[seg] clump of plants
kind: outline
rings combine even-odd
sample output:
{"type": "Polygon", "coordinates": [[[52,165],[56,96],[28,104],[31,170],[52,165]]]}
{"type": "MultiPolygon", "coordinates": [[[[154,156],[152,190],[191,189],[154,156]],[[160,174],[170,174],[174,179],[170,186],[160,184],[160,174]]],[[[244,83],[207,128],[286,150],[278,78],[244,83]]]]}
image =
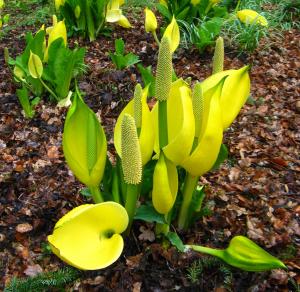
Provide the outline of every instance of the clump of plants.
{"type": "Polygon", "coordinates": [[[5,5],[5,4],[4,0],[0,0],[0,30],[4,24],[5,25],[9,22],[9,18],[10,18],[9,14],[6,14],[2,15],[2,11],[5,5]]]}
{"type": "Polygon", "coordinates": [[[131,228],[135,218],[142,219],[156,223],[156,234],[168,238],[182,253],[190,249],[217,257],[235,267],[248,271],[261,271],[277,268],[286,268],[283,263],[265,251],[248,238],[239,235],[232,238],[227,248],[222,250],[196,245],[184,245],[176,233],[171,230],[171,224],[181,230],[188,229],[199,216],[204,195],[203,188],[198,184],[200,176],[215,168],[222,148],[223,133],[232,123],[247,99],[250,90],[249,67],[223,71],[223,59],[224,49],[220,40],[214,56],[214,74],[201,82],[196,82],[193,87],[180,78],[173,79],[172,56],[178,46],[180,37],[177,23],[174,19],[167,28],[160,42],[156,75],[155,93],[156,103],[151,110],[147,104],[148,88],[137,84],[132,99],[119,115],[114,132],[114,143],[117,155],[116,163],[112,164],[107,158],[107,143],[104,131],[96,115],[84,102],[78,89],[74,95],[73,101],[66,118],[63,136],[63,151],[68,165],[79,181],[86,185],[94,203],[81,205],[70,211],[57,222],[52,234],[48,238],[52,251],[66,263],[83,270],[93,270],[105,268],[117,260],[121,255],[124,244],[123,237],[131,235],[131,228]],[[145,203],[141,204],[140,195],[145,203]]]}
{"type": "Polygon", "coordinates": [[[55,14],[53,17],[53,26],[47,28],[43,25],[39,31],[35,34],[29,33],[26,34],[26,47],[23,53],[14,59],[9,58],[9,65],[11,66],[14,79],[21,88],[17,90],[17,95],[27,118],[31,118],[34,114],[34,108],[41,98],[45,96],[49,96],[51,100],[55,101],[61,106],[68,105],[74,86],[74,81],[76,77],[85,71],[84,59],[85,49],[76,47],[73,49],[68,49],[67,38],[67,32],[64,21],[57,21],[55,14]]]}
{"type": "Polygon", "coordinates": [[[182,42],[186,48],[194,45],[202,53],[208,46],[213,46],[217,37],[224,34],[233,43],[241,50],[251,52],[257,47],[260,39],[268,34],[268,23],[265,17],[250,9],[239,9],[241,1],[238,1],[232,12],[231,2],[210,0],[201,1],[195,0],[179,0],[175,1],[161,1],[157,5],[158,11],[168,20],[174,15],[182,29],[183,35],[182,42]]]}
{"type": "Polygon", "coordinates": [[[131,25],[127,18],[124,16],[120,7],[124,4],[125,0],[104,0],[100,1],[96,0],[55,0],[55,5],[56,9],[60,14],[65,21],[70,33],[73,34],[75,33],[89,38],[91,41],[95,40],[99,33],[105,33],[105,27],[106,23],[116,23],[121,26],[129,29],[131,25]]]}

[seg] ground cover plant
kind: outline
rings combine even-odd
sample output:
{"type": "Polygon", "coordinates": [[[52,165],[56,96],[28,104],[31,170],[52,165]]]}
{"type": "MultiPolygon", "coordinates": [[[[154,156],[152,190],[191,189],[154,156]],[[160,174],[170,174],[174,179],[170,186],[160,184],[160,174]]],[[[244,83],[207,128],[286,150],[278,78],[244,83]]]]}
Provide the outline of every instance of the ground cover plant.
{"type": "MultiPolygon", "coordinates": [[[[40,290],[67,285],[66,289],[87,289],[153,291],[157,289],[168,291],[172,289],[212,291],[221,287],[228,290],[259,289],[264,290],[297,289],[297,196],[297,147],[293,142],[297,141],[297,94],[295,66],[282,67],[282,52],[276,48],[239,59],[231,52],[224,54],[222,37],[217,40],[214,56],[208,55],[206,59],[186,50],[176,48],[179,43],[175,21],[170,22],[171,29],[157,33],[157,40],[145,32],[143,11],[135,7],[134,14],[140,13],[142,20],[129,19],[135,29],[126,31],[116,28],[113,39],[101,37],[92,46],[81,40],[76,44],[69,38],[70,46],[87,46],[86,63],[90,68],[74,85],[72,104],[67,113],[44,99],[36,106],[34,119],[24,119],[14,93],[17,86],[8,78],[0,84],[3,100],[1,122],[1,156],[5,164],[1,165],[1,185],[5,195],[1,199],[1,264],[7,289],[40,290]],[[126,43],[126,52],[136,54],[141,61],[138,67],[131,67],[115,71],[108,53],[114,51],[115,40],[122,38],[126,43]],[[220,107],[218,103],[226,100],[226,91],[235,83],[240,84],[235,107],[227,101],[220,107]],[[269,254],[273,254],[284,262],[288,269],[261,273],[242,272],[223,263],[250,271],[259,271],[284,265],[269,254]],[[53,255],[58,255],[62,260],[81,269],[106,269],[90,272],[61,268],[65,265],[53,255]],[[237,120],[224,133],[247,98],[247,102],[237,120]],[[252,95],[249,99],[248,74],[252,77],[252,95]],[[248,257],[254,250],[257,257],[255,265],[248,257]],[[66,166],[66,161],[75,175],[88,189],[77,181],[66,166]],[[271,68],[276,68],[288,78],[275,75],[271,68]],[[206,146],[210,149],[210,155],[200,156],[206,146]],[[202,256],[199,252],[211,254],[222,259],[202,256]],[[200,123],[199,138],[195,138],[195,129],[200,123]],[[201,172],[206,173],[193,191],[201,172]],[[84,236],[77,238],[79,228],[85,231],[84,236]],[[268,63],[268,53],[273,54],[273,61],[268,63]],[[268,254],[252,242],[268,250],[268,254]],[[13,277],[31,276],[22,280],[13,277]],[[278,92],[275,87],[285,83],[278,92]],[[279,137],[284,136],[275,143],[273,137],[279,137]],[[201,158],[201,164],[191,160],[201,158]],[[163,113],[166,105],[168,118],[163,113]],[[172,93],[169,101],[169,85],[172,93]],[[228,156],[228,162],[220,164],[228,156]],[[282,99],[282,94],[290,97],[282,99]],[[221,146],[223,133],[225,138],[221,146]]],[[[7,31],[1,49],[7,53],[0,55],[1,63],[8,57],[6,47],[10,47],[9,54],[12,60],[24,50],[25,43],[9,46],[15,39],[7,31]]],[[[295,31],[284,33],[286,51],[292,65],[297,47],[293,40],[295,31]]],[[[41,71],[32,54],[31,75],[40,76],[41,71]]],[[[12,77],[6,64],[3,68],[4,76],[12,77]]],[[[5,11],[14,21],[14,11],[5,11]]],[[[153,33],[154,26],[146,26],[146,30],[153,33]]],[[[159,18],[156,27],[162,27],[159,18]]]]}

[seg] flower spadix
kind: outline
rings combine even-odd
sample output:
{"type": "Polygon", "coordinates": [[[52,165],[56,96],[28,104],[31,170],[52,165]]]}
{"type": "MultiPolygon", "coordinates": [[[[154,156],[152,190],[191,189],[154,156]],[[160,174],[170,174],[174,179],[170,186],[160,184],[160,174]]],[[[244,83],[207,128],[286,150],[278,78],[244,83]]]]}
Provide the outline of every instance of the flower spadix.
{"type": "Polygon", "coordinates": [[[263,271],[279,268],[286,268],[286,266],[279,260],[264,250],[255,243],[246,237],[242,236],[236,236],[231,240],[227,249],[223,250],[219,250],[193,245],[188,247],[192,248],[193,250],[212,255],[217,257],[223,260],[228,264],[246,271],[258,272],[263,271]]]}
{"type": "Polygon", "coordinates": [[[128,216],[126,210],[121,205],[114,202],[106,202],[98,204],[92,204],[82,205],[72,210],[59,220],[56,224],[52,235],[47,236],[52,250],[57,256],[70,265],[83,270],[93,270],[105,268],[113,263],[120,257],[124,245],[122,236],[120,234],[127,228],[128,222],[128,216]]]}
{"type": "Polygon", "coordinates": [[[223,70],[224,58],[224,41],[222,37],[218,37],[218,38],[216,41],[215,49],[213,59],[213,74],[224,71],[223,70]]]}
{"type": "Polygon", "coordinates": [[[145,13],[145,29],[147,33],[151,32],[155,32],[157,28],[157,20],[155,15],[150,9],[146,7],[144,11],[145,13]]]}
{"type": "Polygon", "coordinates": [[[237,12],[237,15],[240,21],[246,24],[258,24],[262,26],[268,26],[268,22],[265,17],[264,17],[257,12],[253,10],[248,9],[244,9],[237,12]]]}
{"type": "Polygon", "coordinates": [[[193,93],[193,108],[195,119],[195,129],[194,148],[191,153],[181,164],[188,172],[194,176],[201,176],[212,168],[218,156],[223,136],[222,116],[221,115],[220,98],[224,81],[222,79],[217,85],[203,93],[200,83],[196,84],[193,93]]]}
{"type": "Polygon", "coordinates": [[[60,6],[64,5],[65,1],[66,0],[55,0],[55,8],[58,12],[60,8],[60,6]]]}
{"type": "Polygon", "coordinates": [[[152,119],[150,111],[147,103],[148,87],[142,89],[140,85],[137,85],[135,90],[134,97],[126,106],[121,113],[118,118],[116,124],[114,132],[114,143],[117,153],[121,158],[121,126],[124,115],[128,114],[134,117],[136,125],[139,135],[139,141],[142,159],[142,164],[145,165],[151,158],[153,152],[154,138],[154,132],[152,119]]]}
{"type": "Polygon", "coordinates": [[[250,80],[248,72],[250,66],[245,66],[240,69],[236,70],[228,70],[220,72],[211,76],[202,82],[202,87],[203,93],[218,84],[222,78],[227,77],[222,88],[222,94],[221,92],[220,102],[222,114],[222,121],[224,130],[228,128],[237,116],[240,110],[246,101],[250,93],[250,80]]]}
{"type": "Polygon", "coordinates": [[[124,114],[121,127],[121,157],[122,167],[124,175],[124,181],[128,184],[132,184],[136,185],[141,182],[142,174],[142,160],[139,141],[138,140],[136,125],[133,117],[128,114],[124,114]]]}
{"type": "Polygon", "coordinates": [[[106,156],[107,144],[105,134],[95,114],[83,101],[78,92],[77,92],[74,97],[73,103],[68,112],[65,123],[63,137],[63,152],[69,167],[77,178],[84,184],[89,187],[98,187],[102,178],[106,160],[106,156]]]}
{"type": "Polygon", "coordinates": [[[155,93],[156,97],[158,101],[152,111],[156,135],[154,149],[158,156],[162,149],[167,158],[175,164],[180,164],[189,154],[192,146],[194,134],[194,120],[191,96],[190,88],[181,78],[172,83],[172,57],[169,38],[164,36],[161,42],[158,58],[155,93]],[[164,138],[160,132],[162,127],[162,122],[166,123],[165,127],[167,128],[167,143],[162,146],[162,141],[164,138]],[[165,115],[160,114],[160,103],[164,103],[165,101],[167,107],[165,115]]]}
{"type": "Polygon", "coordinates": [[[179,27],[176,20],[174,16],[173,17],[171,23],[168,25],[164,33],[163,38],[166,37],[169,39],[170,43],[171,53],[175,52],[175,51],[179,45],[180,41],[180,32],[179,27]]]}

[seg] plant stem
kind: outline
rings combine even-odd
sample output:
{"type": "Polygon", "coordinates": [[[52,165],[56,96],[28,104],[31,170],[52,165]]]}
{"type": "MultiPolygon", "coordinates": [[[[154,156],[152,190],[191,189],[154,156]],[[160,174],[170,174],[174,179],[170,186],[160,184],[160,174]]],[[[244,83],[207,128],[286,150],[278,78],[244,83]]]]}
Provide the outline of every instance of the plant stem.
{"type": "Polygon", "coordinates": [[[236,7],[234,11],[236,13],[238,11],[241,1],[242,0],[238,0],[236,7]]]}
{"type": "Polygon", "coordinates": [[[39,78],[39,79],[41,83],[50,94],[56,98],[56,100],[59,100],[58,96],[51,90],[41,78],[39,78]]]}
{"type": "Polygon", "coordinates": [[[215,249],[202,246],[196,245],[186,245],[186,248],[190,248],[198,252],[207,254],[218,257],[218,258],[223,259],[224,255],[224,250],[215,249]]]}
{"type": "Polygon", "coordinates": [[[181,205],[178,222],[178,225],[179,229],[184,229],[188,227],[188,224],[189,210],[192,199],[193,193],[197,185],[199,178],[198,176],[193,176],[189,173],[187,173],[184,184],[183,195],[183,201],[181,205]]]}
{"type": "Polygon", "coordinates": [[[113,199],[116,203],[120,203],[120,198],[119,181],[118,175],[117,171],[118,172],[116,168],[113,170],[112,185],[112,193],[113,199]]]}
{"type": "Polygon", "coordinates": [[[159,101],[158,106],[158,115],[159,133],[159,140],[160,150],[168,144],[168,130],[167,111],[167,101],[163,100],[165,101],[159,101]]]}
{"type": "Polygon", "coordinates": [[[96,204],[99,203],[104,202],[104,200],[100,191],[99,187],[88,187],[92,195],[93,199],[93,200],[96,204]]]}
{"type": "Polygon", "coordinates": [[[126,235],[129,235],[131,228],[131,227],[136,210],[136,206],[139,195],[139,185],[129,184],[127,184],[126,195],[126,199],[125,208],[128,214],[129,218],[129,223],[127,228],[125,232],[126,235]]]}
{"type": "Polygon", "coordinates": [[[157,36],[156,31],[155,31],[151,34],[153,34],[154,39],[158,46],[160,46],[160,42],[157,36]]]}

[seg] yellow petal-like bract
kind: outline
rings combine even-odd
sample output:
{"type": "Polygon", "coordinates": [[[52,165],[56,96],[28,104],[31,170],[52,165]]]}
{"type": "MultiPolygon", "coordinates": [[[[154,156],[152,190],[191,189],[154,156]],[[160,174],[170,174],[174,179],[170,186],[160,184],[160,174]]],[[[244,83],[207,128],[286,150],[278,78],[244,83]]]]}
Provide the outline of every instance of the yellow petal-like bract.
{"type": "Polygon", "coordinates": [[[156,31],[158,25],[157,24],[157,20],[155,15],[149,8],[145,8],[144,13],[145,11],[145,29],[147,33],[156,31]]]}
{"type": "Polygon", "coordinates": [[[77,178],[88,187],[98,187],[103,175],[106,159],[107,142],[104,132],[95,114],[83,101],[80,96],[76,93],[73,103],[68,112],[65,123],[63,137],[63,152],[69,167],[77,178]]]}
{"type": "Polygon", "coordinates": [[[171,22],[167,27],[164,33],[163,37],[168,37],[171,45],[171,51],[172,53],[175,52],[175,51],[179,45],[180,41],[180,32],[179,27],[176,20],[174,16],[171,22]]]}
{"type": "Polygon", "coordinates": [[[62,38],[65,45],[66,47],[67,43],[67,32],[66,28],[65,23],[64,21],[60,21],[56,23],[50,31],[49,34],[48,43],[44,58],[44,61],[47,62],[48,60],[48,52],[52,42],[59,38],[62,38]]]}
{"type": "Polygon", "coordinates": [[[153,185],[152,198],[153,206],[155,207],[156,211],[162,214],[166,214],[170,211],[173,206],[175,202],[178,189],[178,176],[176,166],[172,162],[165,158],[163,153],[161,153],[159,159],[156,164],[154,171],[153,178],[153,185]]]}
{"type": "Polygon", "coordinates": [[[28,69],[31,76],[36,79],[41,77],[43,73],[43,65],[41,60],[39,56],[31,52],[30,53],[30,57],[28,63],[28,69]]]}
{"type": "Polygon", "coordinates": [[[200,132],[197,139],[197,145],[189,157],[181,164],[188,172],[194,176],[200,176],[210,170],[214,164],[218,156],[223,136],[223,131],[221,111],[220,104],[220,97],[223,84],[222,79],[219,84],[203,93],[203,117],[201,117],[201,127],[200,132]]]}
{"type": "MultiPolygon", "coordinates": [[[[168,159],[177,165],[179,164],[188,157],[192,147],[195,131],[195,126],[191,96],[190,90],[188,86],[182,79],[178,79],[177,81],[173,82],[171,88],[167,102],[168,133],[168,144],[162,149],[168,159]]],[[[152,111],[153,118],[156,137],[155,140],[154,151],[159,154],[160,151],[158,133],[158,104],[156,104],[152,111]]]]}
{"type": "Polygon", "coordinates": [[[202,82],[202,88],[204,94],[208,89],[213,87],[220,82],[220,80],[226,76],[228,76],[224,83],[220,100],[222,114],[223,128],[224,130],[228,128],[237,116],[241,108],[246,101],[250,93],[250,80],[248,72],[250,66],[245,66],[240,69],[236,70],[229,70],[220,72],[211,76],[202,82]]]}
{"type": "Polygon", "coordinates": [[[195,6],[201,2],[201,0],[191,0],[191,4],[195,6]]]}
{"type": "Polygon", "coordinates": [[[105,202],[97,204],[82,205],[72,210],[58,221],[54,229],[53,234],[48,236],[48,240],[52,250],[57,256],[70,265],[83,270],[93,270],[105,268],[115,262],[120,256],[122,252],[124,243],[121,233],[126,230],[128,223],[128,216],[126,210],[121,205],[114,202],[105,202]]]}
{"type": "Polygon", "coordinates": [[[4,0],[0,0],[0,8],[1,10],[4,6],[4,0]]]}
{"type": "Polygon", "coordinates": [[[65,1],[66,0],[55,0],[55,9],[58,11],[60,7],[60,6],[64,5],[65,1]]]}
{"type": "Polygon", "coordinates": [[[123,15],[121,15],[119,20],[117,22],[118,25],[124,28],[131,28],[132,26],[127,18],[123,15]]]}
{"type": "MultiPolygon", "coordinates": [[[[142,158],[142,164],[145,165],[151,158],[153,152],[154,138],[154,132],[152,119],[150,111],[147,103],[148,87],[143,90],[143,94],[141,99],[142,107],[142,117],[140,130],[139,139],[140,146],[142,158]]],[[[134,102],[132,99],[123,110],[119,116],[117,120],[114,132],[114,143],[117,153],[121,158],[121,125],[123,118],[124,114],[128,114],[134,117],[134,102]]]]}
{"type": "Polygon", "coordinates": [[[246,24],[259,24],[263,26],[268,26],[268,22],[265,17],[264,17],[255,11],[253,10],[248,9],[244,9],[237,12],[237,15],[241,22],[245,23],[246,24]]]}

